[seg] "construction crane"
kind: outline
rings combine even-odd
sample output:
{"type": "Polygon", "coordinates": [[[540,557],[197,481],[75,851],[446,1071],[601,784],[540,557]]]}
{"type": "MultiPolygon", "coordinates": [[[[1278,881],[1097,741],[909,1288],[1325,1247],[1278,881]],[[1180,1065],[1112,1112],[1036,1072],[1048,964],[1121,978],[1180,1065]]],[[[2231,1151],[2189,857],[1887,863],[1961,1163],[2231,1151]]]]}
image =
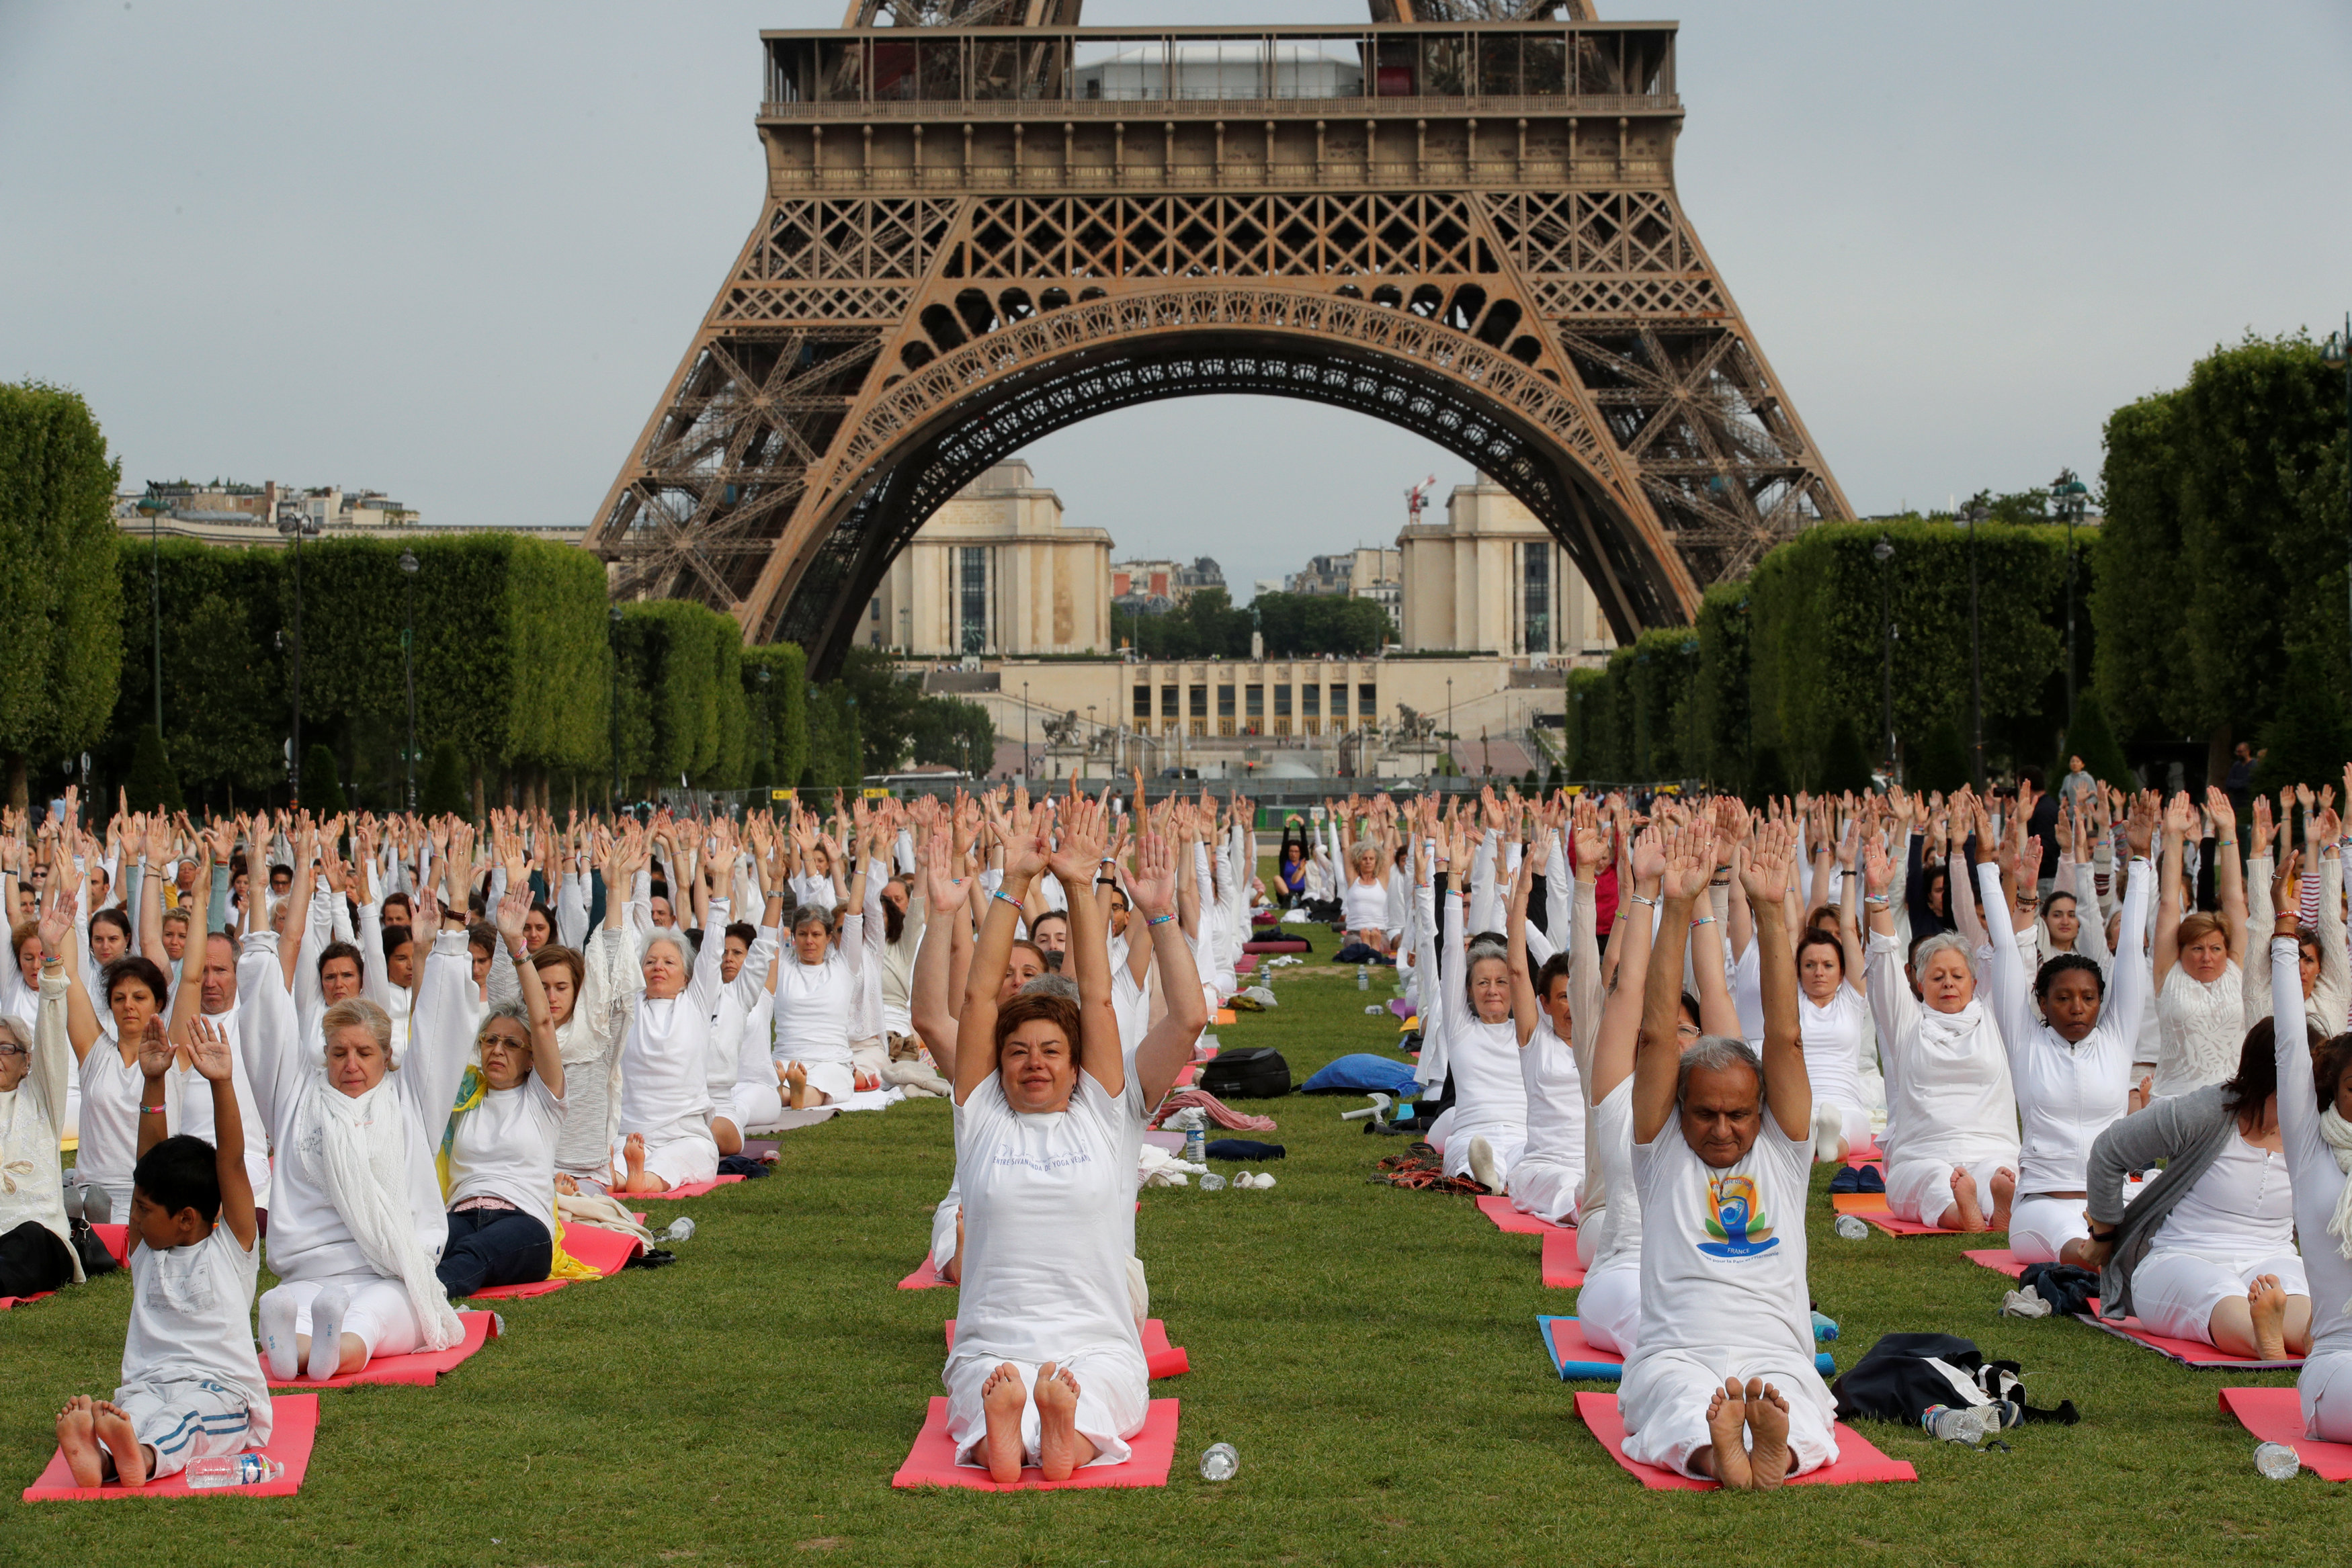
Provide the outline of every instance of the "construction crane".
{"type": "Polygon", "coordinates": [[[1436,483],[1436,476],[1433,474],[1418,485],[1410,488],[1405,492],[1409,517],[1409,526],[1418,525],[1429,494],[1436,483]]]}

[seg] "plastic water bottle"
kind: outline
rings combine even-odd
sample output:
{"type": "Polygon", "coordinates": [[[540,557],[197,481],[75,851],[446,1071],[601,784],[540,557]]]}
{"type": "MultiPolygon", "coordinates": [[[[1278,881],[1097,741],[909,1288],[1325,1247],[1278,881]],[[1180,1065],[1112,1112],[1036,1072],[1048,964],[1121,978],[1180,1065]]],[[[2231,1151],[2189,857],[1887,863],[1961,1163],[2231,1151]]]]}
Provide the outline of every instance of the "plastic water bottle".
{"type": "Polygon", "coordinates": [[[1839,1325],[1833,1321],[1815,1310],[1811,1314],[1815,1343],[1835,1342],[1839,1337],[1839,1325]]]}
{"type": "Polygon", "coordinates": [[[1369,966],[1360,966],[1358,975],[1358,988],[1360,991],[1369,989],[1369,966]]]}
{"type": "Polygon", "coordinates": [[[1869,1228],[1863,1220],[1851,1215],[1840,1215],[1835,1222],[1834,1229],[1837,1236],[1848,1241],[1858,1241],[1866,1239],[1869,1234],[1869,1228]]]}
{"type": "Polygon", "coordinates": [[[2289,1445],[2265,1441],[2257,1445],[2254,1450],[2254,1459],[2257,1469],[2266,1479],[2280,1481],[2293,1479],[2301,1467],[2296,1450],[2289,1445]]]}
{"type": "Polygon", "coordinates": [[[663,1239],[670,1241],[680,1241],[690,1239],[696,1232],[696,1223],[691,1217],[682,1216],[673,1221],[663,1234],[663,1239]]]}
{"type": "Polygon", "coordinates": [[[1200,1179],[1201,1189],[1204,1191],[1213,1191],[1223,1190],[1228,1185],[1226,1178],[1213,1171],[1202,1176],[1200,1179]]]}
{"type": "Polygon", "coordinates": [[[1929,1407],[1923,1415],[1922,1426],[1940,1441],[1976,1446],[1988,1435],[1983,1413],[1973,1407],[1958,1407],[1937,1405],[1929,1407]]]}
{"type": "Polygon", "coordinates": [[[240,1455],[203,1457],[191,1461],[184,1469],[185,1484],[193,1490],[257,1485],[279,1479],[285,1472],[283,1464],[258,1453],[246,1453],[240,1455]]]}
{"type": "Polygon", "coordinates": [[[1206,1164],[1204,1115],[1197,1107],[1187,1112],[1189,1118],[1186,1126],[1182,1158],[1188,1163],[1198,1165],[1206,1164]]]}
{"type": "Polygon", "coordinates": [[[1230,1444],[1221,1442],[1212,1446],[1202,1454],[1200,1463],[1200,1474],[1204,1480],[1214,1482],[1228,1480],[1237,1472],[1238,1461],[1236,1451],[1230,1444]]]}

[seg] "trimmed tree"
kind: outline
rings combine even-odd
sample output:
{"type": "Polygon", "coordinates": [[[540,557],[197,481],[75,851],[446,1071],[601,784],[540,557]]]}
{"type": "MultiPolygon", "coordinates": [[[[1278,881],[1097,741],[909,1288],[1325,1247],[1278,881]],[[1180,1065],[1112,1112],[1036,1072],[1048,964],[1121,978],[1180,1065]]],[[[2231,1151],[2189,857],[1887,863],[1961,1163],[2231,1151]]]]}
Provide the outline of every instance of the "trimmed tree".
{"type": "Polygon", "coordinates": [[[142,812],[178,811],[184,809],[177,779],[171,767],[160,733],[152,722],[140,727],[131,769],[124,789],[130,810],[142,812]]]}
{"type": "Polygon", "coordinates": [[[420,789],[419,811],[427,818],[446,815],[471,817],[472,802],[470,784],[463,757],[453,740],[444,739],[436,744],[425,779],[420,789]]]}

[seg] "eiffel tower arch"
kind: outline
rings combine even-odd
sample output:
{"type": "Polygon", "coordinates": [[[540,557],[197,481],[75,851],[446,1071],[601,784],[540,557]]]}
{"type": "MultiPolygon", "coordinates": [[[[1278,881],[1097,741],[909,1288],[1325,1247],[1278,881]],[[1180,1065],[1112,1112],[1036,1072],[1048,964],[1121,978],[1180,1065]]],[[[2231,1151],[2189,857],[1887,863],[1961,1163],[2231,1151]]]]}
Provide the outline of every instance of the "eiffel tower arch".
{"type": "Polygon", "coordinates": [[[1597,22],[1580,0],[1377,0],[1360,26],[1079,28],[1078,0],[861,0],[840,29],[762,34],[767,196],[760,219],[589,531],[620,598],[691,597],[734,612],[753,640],[793,639],[830,671],[890,561],[936,508],[990,465],[1055,430],[1117,408],[1178,396],[1259,392],[1353,408],[1436,442],[1495,477],[1546,523],[1593,588],[1618,639],[1692,618],[1703,592],[1805,525],[1852,512],[1680,207],[1671,160],[1684,110],[1675,87],[1675,24],[1597,22]]]}

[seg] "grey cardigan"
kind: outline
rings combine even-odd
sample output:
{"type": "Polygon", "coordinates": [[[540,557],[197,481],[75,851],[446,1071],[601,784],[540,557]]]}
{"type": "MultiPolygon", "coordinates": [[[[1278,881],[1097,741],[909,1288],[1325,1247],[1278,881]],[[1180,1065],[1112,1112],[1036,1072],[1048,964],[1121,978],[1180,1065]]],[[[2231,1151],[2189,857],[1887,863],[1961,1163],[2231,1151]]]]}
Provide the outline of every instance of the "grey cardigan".
{"type": "Polygon", "coordinates": [[[2087,1208],[2095,1227],[2116,1230],[2113,1249],[2101,1276],[2100,1316],[2117,1321],[2131,1314],[2130,1280],[2161,1223],[2214,1162],[2236,1130],[2237,1117],[2225,1102],[2221,1086],[2208,1086],[2183,1095],[2156,1099],[2137,1113],[2110,1124],[2093,1144],[2087,1168],[2087,1208]],[[2126,1175],[2156,1166],[2165,1161],[2165,1171],[2126,1207],[2122,1194],[2126,1175]]]}

